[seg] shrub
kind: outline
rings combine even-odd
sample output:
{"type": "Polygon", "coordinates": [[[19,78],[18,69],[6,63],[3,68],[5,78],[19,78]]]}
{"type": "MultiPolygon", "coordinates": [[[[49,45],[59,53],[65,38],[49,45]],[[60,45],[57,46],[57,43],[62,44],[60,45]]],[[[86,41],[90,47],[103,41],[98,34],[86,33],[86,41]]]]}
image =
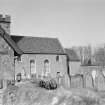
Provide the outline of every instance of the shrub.
{"type": "Polygon", "coordinates": [[[55,80],[53,79],[49,80],[46,80],[48,81],[42,80],[40,80],[39,83],[39,87],[41,87],[49,90],[56,89],[57,88],[57,84],[55,80]]]}
{"type": "Polygon", "coordinates": [[[57,84],[55,80],[53,79],[51,79],[50,82],[50,88],[52,89],[56,89],[57,88],[57,84]]]}

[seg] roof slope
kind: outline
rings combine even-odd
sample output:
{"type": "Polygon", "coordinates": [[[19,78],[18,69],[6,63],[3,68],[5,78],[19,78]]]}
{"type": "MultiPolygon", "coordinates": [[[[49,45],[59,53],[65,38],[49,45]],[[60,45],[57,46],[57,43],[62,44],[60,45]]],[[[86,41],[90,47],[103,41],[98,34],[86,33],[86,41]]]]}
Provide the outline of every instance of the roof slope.
{"type": "Polygon", "coordinates": [[[65,48],[65,51],[69,58],[69,61],[80,61],[80,60],[76,52],[72,49],[65,48]]]}
{"type": "Polygon", "coordinates": [[[1,37],[3,37],[6,42],[11,46],[12,49],[13,47],[14,51],[15,51],[19,54],[22,54],[22,52],[16,44],[11,38],[9,34],[6,33],[4,29],[0,26],[0,33],[1,37]]]}
{"type": "Polygon", "coordinates": [[[16,36],[12,35],[11,37],[12,39],[18,46],[22,51],[24,53],[30,53],[28,54],[32,53],[30,54],[34,53],[41,54],[39,53],[46,54],[65,54],[65,53],[62,46],[61,45],[58,39],[56,38],[46,38],[36,37],[22,36],[16,36]]]}

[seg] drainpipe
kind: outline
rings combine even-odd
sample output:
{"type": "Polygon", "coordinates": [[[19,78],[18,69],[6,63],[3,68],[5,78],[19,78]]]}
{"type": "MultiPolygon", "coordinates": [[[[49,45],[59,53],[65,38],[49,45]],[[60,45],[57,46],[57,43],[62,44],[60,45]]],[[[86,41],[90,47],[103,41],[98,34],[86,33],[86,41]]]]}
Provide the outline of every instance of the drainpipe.
{"type": "Polygon", "coordinates": [[[14,59],[14,85],[15,83],[15,61],[18,57],[19,56],[15,56],[14,59]]]}
{"type": "Polygon", "coordinates": [[[15,62],[16,58],[14,56],[14,85],[15,83],[15,62]]]}
{"type": "Polygon", "coordinates": [[[71,84],[71,78],[70,73],[69,60],[69,56],[67,54],[67,72],[70,82],[70,86],[71,84]]]}

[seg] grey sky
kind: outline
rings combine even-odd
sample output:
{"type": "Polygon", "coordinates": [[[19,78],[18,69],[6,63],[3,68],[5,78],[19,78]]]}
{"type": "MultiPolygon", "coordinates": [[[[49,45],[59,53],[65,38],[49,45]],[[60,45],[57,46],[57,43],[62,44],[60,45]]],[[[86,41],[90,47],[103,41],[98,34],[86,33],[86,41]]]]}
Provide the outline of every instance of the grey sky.
{"type": "Polygon", "coordinates": [[[81,45],[94,44],[92,45],[98,44],[105,43],[105,4],[104,0],[0,0],[0,13],[3,14],[7,14],[11,15],[12,18],[11,31],[12,34],[21,35],[26,35],[42,37],[58,37],[63,45],[65,47],[69,47],[73,45],[76,46],[81,45]]]}

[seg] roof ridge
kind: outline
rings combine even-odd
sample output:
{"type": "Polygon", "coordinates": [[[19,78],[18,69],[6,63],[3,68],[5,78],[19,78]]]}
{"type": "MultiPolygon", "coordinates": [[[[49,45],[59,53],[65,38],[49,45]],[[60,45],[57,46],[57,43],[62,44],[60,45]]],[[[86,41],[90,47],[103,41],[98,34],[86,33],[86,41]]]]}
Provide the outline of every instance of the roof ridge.
{"type": "Polygon", "coordinates": [[[58,38],[56,37],[47,37],[35,36],[30,36],[18,35],[9,35],[11,36],[20,37],[33,38],[41,38],[45,39],[43,38],[48,39],[57,39],[58,41],[58,38]]]}

